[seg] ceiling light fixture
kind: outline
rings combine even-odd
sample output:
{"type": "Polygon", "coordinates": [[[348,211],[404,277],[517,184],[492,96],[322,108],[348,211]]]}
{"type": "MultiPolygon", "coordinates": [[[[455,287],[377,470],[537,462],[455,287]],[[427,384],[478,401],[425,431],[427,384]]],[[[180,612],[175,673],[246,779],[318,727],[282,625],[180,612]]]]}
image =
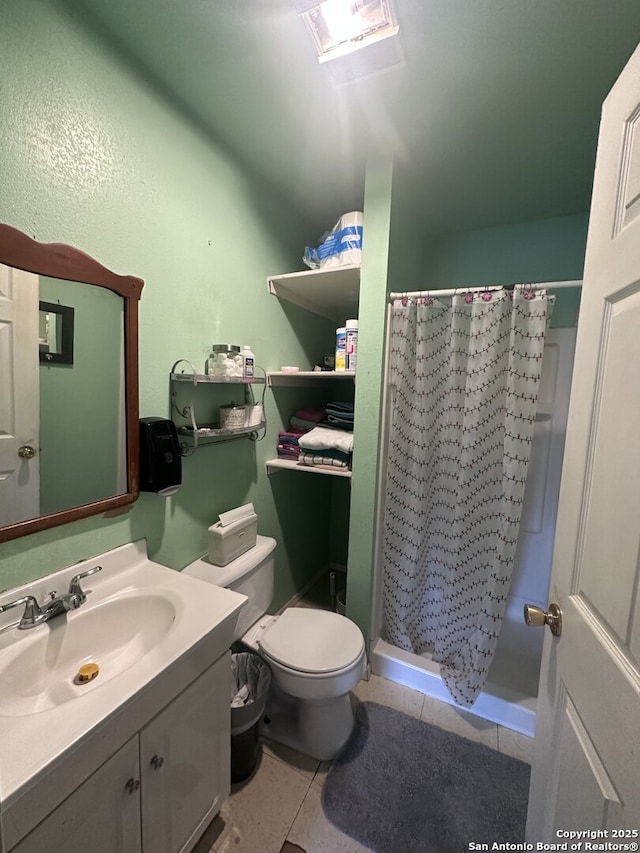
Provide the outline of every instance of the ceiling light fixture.
{"type": "Polygon", "coordinates": [[[343,56],[397,34],[399,29],[390,0],[326,0],[313,3],[308,0],[298,0],[298,10],[312,36],[318,52],[319,63],[343,56]]]}

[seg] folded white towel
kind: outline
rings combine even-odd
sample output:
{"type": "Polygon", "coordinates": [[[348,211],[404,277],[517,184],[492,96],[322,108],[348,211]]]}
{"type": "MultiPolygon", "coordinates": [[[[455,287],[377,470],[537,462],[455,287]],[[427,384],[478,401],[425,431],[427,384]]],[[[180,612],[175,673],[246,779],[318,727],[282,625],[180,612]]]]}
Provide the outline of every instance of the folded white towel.
{"type": "Polygon", "coordinates": [[[353,453],[353,433],[342,430],[326,428],[327,427],[316,427],[303,435],[299,439],[299,444],[303,449],[317,450],[336,449],[348,453],[353,453]]]}

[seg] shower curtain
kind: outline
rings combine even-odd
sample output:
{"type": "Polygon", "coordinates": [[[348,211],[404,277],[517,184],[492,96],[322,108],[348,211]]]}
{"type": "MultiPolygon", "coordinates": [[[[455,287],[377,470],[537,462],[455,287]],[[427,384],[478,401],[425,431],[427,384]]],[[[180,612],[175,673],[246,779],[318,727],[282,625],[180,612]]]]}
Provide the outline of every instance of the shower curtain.
{"type": "Polygon", "coordinates": [[[518,534],[534,425],[546,327],[553,298],[524,284],[511,289],[461,293],[450,300],[406,299],[396,302],[391,309],[390,376],[393,403],[388,446],[383,545],[385,635],[390,643],[418,654],[430,651],[455,702],[471,706],[483,687],[494,654],[506,606],[518,534]]]}

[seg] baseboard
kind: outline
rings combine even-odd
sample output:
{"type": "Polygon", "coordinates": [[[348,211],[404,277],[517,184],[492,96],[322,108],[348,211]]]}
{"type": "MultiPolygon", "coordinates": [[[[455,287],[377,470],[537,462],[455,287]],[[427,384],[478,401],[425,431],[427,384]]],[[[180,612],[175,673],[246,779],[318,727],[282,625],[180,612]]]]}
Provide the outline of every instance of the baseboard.
{"type": "Polygon", "coordinates": [[[313,586],[325,575],[332,569],[331,564],[327,564],[313,576],[301,590],[297,593],[277,611],[276,615],[280,615],[286,609],[290,607],[295,607],[298,603],[313,586]]]}

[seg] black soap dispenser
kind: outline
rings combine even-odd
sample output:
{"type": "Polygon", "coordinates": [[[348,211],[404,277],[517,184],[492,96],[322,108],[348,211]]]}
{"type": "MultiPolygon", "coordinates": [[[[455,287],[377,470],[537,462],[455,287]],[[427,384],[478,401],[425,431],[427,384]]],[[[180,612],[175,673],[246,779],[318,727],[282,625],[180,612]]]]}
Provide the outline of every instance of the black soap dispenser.
{"type": "Polygon", "coordinates": [[[140,491],[152,492],[165,497],[175,494],[181,488],[181,453],[175,424],[171,420],[159,417],[146,417],[139,420],[140,436],[140,491]]]}

